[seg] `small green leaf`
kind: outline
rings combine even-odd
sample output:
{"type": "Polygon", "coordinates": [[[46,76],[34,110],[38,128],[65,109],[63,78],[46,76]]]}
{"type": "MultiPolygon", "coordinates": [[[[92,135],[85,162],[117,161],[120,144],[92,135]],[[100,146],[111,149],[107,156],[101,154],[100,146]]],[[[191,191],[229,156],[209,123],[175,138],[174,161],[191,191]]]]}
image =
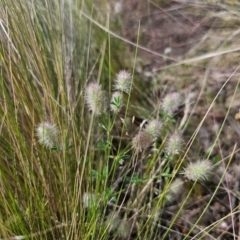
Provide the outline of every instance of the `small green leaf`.
{"type": "Polygon", "coordinates": [[[99,126],[102,130],[103,129],[107,131],[107,128],[104,124],[100,123],[99,122],[99,126]]]}
{"type": "Polygon", "coordinates": [[[121,159],[118,161],[120,165],[123,165],[124,163],[124,159],[121,159]]]}

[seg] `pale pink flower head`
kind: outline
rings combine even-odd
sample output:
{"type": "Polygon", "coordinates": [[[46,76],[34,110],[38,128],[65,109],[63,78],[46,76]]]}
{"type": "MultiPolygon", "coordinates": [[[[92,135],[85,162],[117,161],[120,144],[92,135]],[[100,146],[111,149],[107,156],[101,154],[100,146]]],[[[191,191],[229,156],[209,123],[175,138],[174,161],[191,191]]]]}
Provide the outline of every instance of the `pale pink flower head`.
{"type": "Polygon", "coordinates": [[[132,143],[133,146],[136,151],[136,152],[140,152],[146,149],[151,146],[151,145],[155,139],[155,138],[146,132],[147,131],[142,130],[133,138],[132,143]]]}
{"type": "Polygon", "coordinates": [[[152,145],[156,140],[159,137],[161,128],[162,127],[162,123],[156,119],[149,121],[145,128],[141,129],[135,137],[133,138],[132,143],[133,146],[136,151],[137,152],[141,152],[141,151],[146,149],[152,145]]]}
{"type": "Polygon", "coordinates": [[[106,95],[102,88],[100,84],[92,82],[93,83],[89,83],[85,90],[85,99],[88,106],[89,110],[93,112],[94,114],[99,115],[105,112],[107,107],[106,106],[106,95]]]}

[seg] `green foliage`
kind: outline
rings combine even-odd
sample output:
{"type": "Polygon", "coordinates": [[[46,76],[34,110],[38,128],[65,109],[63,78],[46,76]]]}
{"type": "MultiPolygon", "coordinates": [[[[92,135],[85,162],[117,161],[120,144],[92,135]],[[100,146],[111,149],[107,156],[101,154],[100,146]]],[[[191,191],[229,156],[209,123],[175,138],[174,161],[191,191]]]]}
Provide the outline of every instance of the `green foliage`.
{"type": "MultiPolygon", "coordinates": [[[[176,91],[165,95],[161,101],[147,109],[147,120],[141,111],[142,102],[133,104],[132,94],[136,94],[135,66],[128,66],[131,72],[115,69],[116,63],[112,57],[115,53],[111,41],[110,34],[93,26],[94,18],[102,25],[107,20],[101,14],[97,14],[93,4],[83,1],[30,1],[1,1],[0,6],[0,71],[0,111],[1,117],[0,132],[0,204],[1,208],[0,223],[0,238],[13,239],[14,235],[21,239],[128,239],[170,239],[171,232],[191,195],[197,182],[210,176],[214,169],[209,159],[204,161],[199,170],[189,169],[185,161],[196,136],[194,132],[189,142],[181,128],[188,125],[188,115],[182,124],[183,117],[178,115],[180,106],[186,110],[181,94],[176,91]],[[178,208],[169,222],[161,220],[168,214],[167,206],[173,202],[175,198],[179,199],[178,208]],[[119,89],[120,93],[114,95],[114,91],[119,89]],[[190,183],[190,189],[183,184],[190,183]]],[[[195,221],[185,238],[195,229],[199,230],[195,221]]],[[[213,160],[217,165],[221,161],[218,154],[213,160]]],[[[195,163],[200,163],[197,156],[195,163]]],[[[135,64],[138,49],[136,48],[135,64]]],[[[206,206],[210,207],[211,199],[206,206]]],[[[232,159],[232,155],[229,159],[229,165],[232,159]]],[[[217,145],[214,141],[212,148],[217,145]]]]}

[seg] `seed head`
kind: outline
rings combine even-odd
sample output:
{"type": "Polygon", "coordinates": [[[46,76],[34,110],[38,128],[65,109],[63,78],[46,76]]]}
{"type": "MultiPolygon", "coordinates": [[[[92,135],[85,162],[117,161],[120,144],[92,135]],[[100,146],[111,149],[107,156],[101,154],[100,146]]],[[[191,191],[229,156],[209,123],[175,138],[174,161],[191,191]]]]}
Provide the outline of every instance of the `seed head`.
{"type": "Polygon", "coordinates": [[[146,126],[144,130],[144,131],[150,135],[154,138],[158,138],[160,134],[160,131],[162,127],[162,123],[159,121],[155,119],[153,120],[151,120],[146,126]]]}
{"type": "Polygon", "coordinates": [[[121,237],[125,239],[126,238],[129,236],[130,230],[129,223],[123,219],[120,219],[118,215],[115,214],[117,213],[110,213],[105,222],[106,227],[108,227],[109,231],[114,232],[121,237]]]}
{"type": "Polygon", "coordinates": [[[57,139],[59,132],[56,126],[55,125],[48,122],[43,122],[39,124],[36,129],[36,134],[38,138],[39,143],[44,145],[46,147],[50,149],[57,144],[57,139]]]}
{"type": "Polygon", "coordinates": [[[118,92],[114,92],[112,95],[110,106],[111,110],[115,113],[118,113],[120,110],[122,106],[123,102],[123,98],[122,93],[118,92]]]}
{"type": "Polygon", "coordinates": [[[176,178],[176,179],[172,181],[171,185],[169,186],[168,191],[166,195],[166,199],[170,202],[174,200],[174,198],[175,198],[180,194],[182,190],[184,185],[182,184],[184,183],[181,178],[176,178]]]}
{"type": "Polygon", "coordinates": [[[165,113],[170,116],[174,115],[173,114],[179,107],[182,103],[181,95],[179,93],[175,92],[171,93],[170,93],[165,96],[162,102],[162,108],[165,113]]]}
{"type": "Polygon", "coordinates": [[[166,150],[168,155],[174,155],[179,154],[182,150],[184,141],[183,140],[181,136],[176,131],[175,133],[171,135],[167,142],[166,150]]]}
{"type": "Polygon", "coordinates": [[[141,152],[141,151],[146,149],[151,146],[151,145],[155,139],[155,138],[146,132],[147,131],[142,130],[133,138],[132,143],[133,146],[136,151],[137,152],[141,152]]]}
{"type": "Polygon", "coordinates": [[[180,191],[181,193],[181,191],[183,187],[183,183],[184,183],[182,179],[180,178],[175,178],[177,179],[173,180],[169,188],[169,192],[173,194],[178,194],[180,191]]]}
{"type": "Polygon", "coordinates": [[[95,194],[91,193],[89,193],[85,192],[83,195],[82,199],[83,203],[83,206],[86,208],[91,208],[96,205],[96,198],[95,194]]]}
{"type": "Polygon", "coordinates": [[[119,227],[120,223],[120,219],[118,215],[115,213],[113,212],[109,214],[106,219],[105,223],[109,230],[112,231],[116,230],[119,227]]]}
{"type": "Polygon", "coordinates": [[[125,221],[126,220],[121,220],[120,224],[118,228],[118,232],[117,230],[119,236],[120,236],[124,239],[128,238],[130,234],[131,226],[130,228],[129,222],[125,221]]]}
{"type": "Polygon", "coordinates": [[[212,168],[212,163],[208,160],[198,160],[197,162],[191,163],[184,169],[184,174],[189,180],[196,181],[202,181],[208,179],[209,176],[211,172],[212,168]]]}
{"type": "Polygon", "coordinates": [[[105,93],[102,89],[101,85],[97,83],[89,83],[85,90],[85,99],[89,109],[90,110],[97,115],[99,115],[105,112],[106,110],[106,100],[105,93]]]}
{"type": "Polygon", "coordinates": [[[124,70],[123,70],[119,72],[116,77],[115,84],[114,86],[116,90],[118,90],[122,92],[130,93],[131,83],[132,78],[130,73],[128,71],[124,70]]]}

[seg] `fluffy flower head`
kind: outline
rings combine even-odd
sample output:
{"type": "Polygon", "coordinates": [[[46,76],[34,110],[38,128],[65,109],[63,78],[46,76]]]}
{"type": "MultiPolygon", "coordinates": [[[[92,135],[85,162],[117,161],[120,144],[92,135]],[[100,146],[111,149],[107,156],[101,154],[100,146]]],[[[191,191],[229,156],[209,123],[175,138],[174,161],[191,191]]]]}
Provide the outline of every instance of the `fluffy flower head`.
{"type": "Polygon", "coordinates": [[[136,151],[137,152],[141,152],[141,151],[146,149],[151,146],[151,145],[155,139],[155,138],[146,132],[146,131],[143,130],[141,131],[133,138],[132,143],[133,146],[136,151]]]}
{"type": "Polygon", "coordinates": [[[182,103],[181,95],[179,93],[175,92],[171,93],[170,93],[165,96],[162,102],[162,108],[165,113],[170,116],[174,115],[173,114],[179,107],[182,103]]]}
{"type": "MultiPolygon", "coordinates": [[[[152,143],[159,137],[162,124],[161,122],[155,119],[156,120],[151,120],[146,126],[145,128],[141,129],[137,135],[133,138],[132,143],[133,147],[135,148],[136,152],[140,152],[145,149],[146,149],[151,146],[152,143]]],[[[145,122],[146,121],[144,121],[141,125],[145,122]]]]}
{"type": "Polygon", "coordinates": [[[184,183],[182,179],[180,178],[176,178],[171,184],[169,188],[169,192],[172,194],[176,194],[175,195],[179,193],[183,188],[183,183],[184,183]]]}
{"type": "Polygon", "coordinates": [[[107,218],[105,222],[106,227],[108,227],[109,231],[114,232],[116,232],[120,237],[124,238],[124,239],[128,237],[130,233],[130,227],[128,222],[123,219],[121,219],[115,214],[117,213],[110,213],[110,214],[107,218]]]}
{"type": "Polygon", "coordinates": [[[162,123],[159,121],[155,119],[153,120],[152,120],[146,125],[148,126],[146,126],[144,131],[152,136],[154,137],[152,138],[156,138],[159,137],[161,128],[162,128],[162,123]]]}
{"type": "Polygon", "coordinates": [[[46,147],[50,149],[51,148],[56,145],[57,139],[59,132],[56,126],[48,122],[43,122],[39,124],[36,129],[36,134],[38,138],[39,143],[44,145],[46,147]]]}
{"type": "Polygon", "coordinates": [[[89,193],[85,192],[83,195],[82,199],[83,205],[85,208],[90,208],[94,207],[97,203],[95,194],[91,193],[89,193]]]}
{"type": "Polygon", "coordinates": [[[172,155],[179,154],[182,150],[183,144],[183,140],[181,136],[177,132],[173,134],[172,134],[168,140],[167,143],[166,150],[168,154],[168,155],[172,155]]]}
{"type": "Polygon", "coordinates": [[[208,179],[208,178],[210,174],[212,169],[212,165],[210,161],[208,160],[198,160],[197,162],[191,163],[184,169],[184,174],[189,180],[196,181],[202,181],[208,179]]]}
{"type": "Polygon", "coordinates": [[[176,197],[180,194],[183,189],[184,183],[181,178],[177,178],[174,180],[173,181],[169,187],[168,191],[166,195],[166,200],[170,202],[174,200],[174,197],[176,200],[176,197]]]}
{"type": "Polygon", "coordinates": [[[90,110],[97,115],[99,115],[106,111],[106,102],[105,93],[102,89],[101,85],[97,83],[89,83],[85,90],[85,99],[89,109],[90,110]]]}
{"type": "Polygon", "coordinates": [[[131,82],[132,78],[130,73],[128,71],[124,70],[121,71],[117,74],[114,87],[115,87],[115,89],[120,91],[123,92],[129,93],[130,91],[131,86],[131,82]]]}

